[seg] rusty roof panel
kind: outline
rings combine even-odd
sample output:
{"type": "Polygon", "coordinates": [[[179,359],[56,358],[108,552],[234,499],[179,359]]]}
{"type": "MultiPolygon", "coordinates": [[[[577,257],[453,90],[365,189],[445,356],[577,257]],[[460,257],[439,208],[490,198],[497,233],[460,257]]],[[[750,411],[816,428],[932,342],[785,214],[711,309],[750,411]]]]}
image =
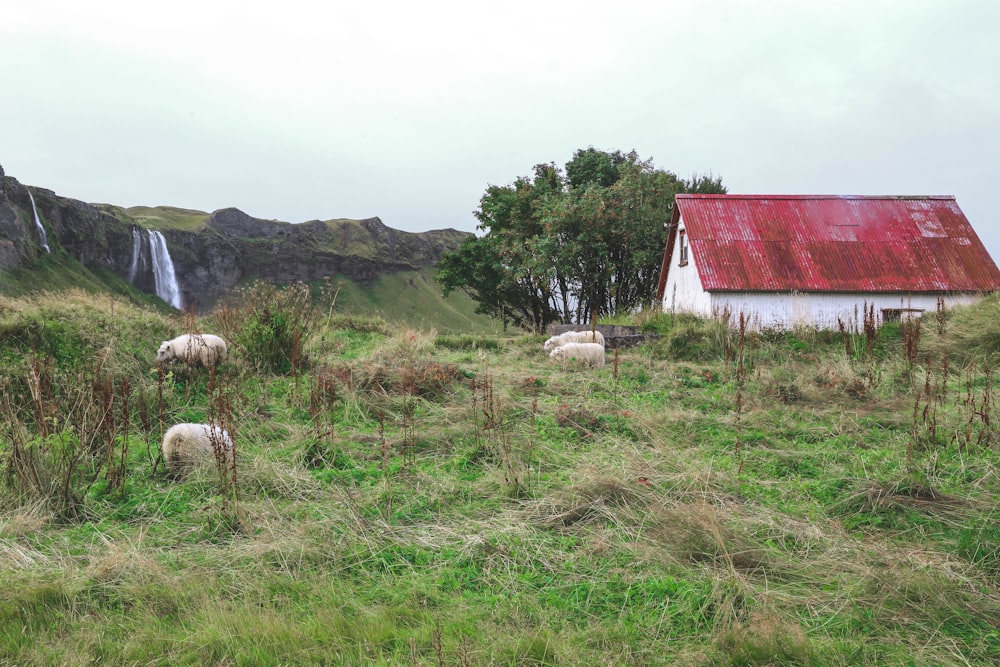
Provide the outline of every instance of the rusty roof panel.
{"type": "Polygon", "coordinates": [[[1000,272],[952,196],[896,197],[805,195],[703,195],[680,194],[675,203],[687,231],[688,243],[706,291],[744,291],[985,292],[1000,289],[1000,272]]]}

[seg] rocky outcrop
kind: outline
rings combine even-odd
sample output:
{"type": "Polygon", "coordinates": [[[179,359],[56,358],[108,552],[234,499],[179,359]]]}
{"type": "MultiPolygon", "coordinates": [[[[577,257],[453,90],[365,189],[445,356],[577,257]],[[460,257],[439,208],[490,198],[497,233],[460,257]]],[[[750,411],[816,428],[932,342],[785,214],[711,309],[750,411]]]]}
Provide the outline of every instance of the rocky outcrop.
{"type": "Polygon", "coordinates": [[[0,271],[7,271],[15,268],[23,261],[27,261],[30,257],[30,244],[27,239],[27,230],[17,211],[7,199],[7,191],[9,187],[0,167],[0,271]]]}
{"type": "MultiPolygon", "coordinates": [[[[251,279],[264,279],[279,284],[295,281],[310,282],[341,275],[363,285],[384,274],[418,269],[432,265],[446,252],[457,248],[468,233],[446,229],[414,234],[386,227],[380,219],[313,221],[298,224],[255,218],[233,207],[203,214],[206,219],[196,229],[181,225],[151,225],[147,215],[141,220],[131,217],[127,209],[105,205],[96,205],[58,196],[54,192],[33,186],[31,190],[53,252],[64,252],[87,267],[104,267],[128,280],[132,259],[133,227],[154,227],[164,234],[180,285],[184,304],[202,312],[210,309],[228,290],[251,279]]],[[[26,187],[10,176],[0,175],[0,271],[32,267],[42,256],[26,187]]],[[[151,293],[151,280],[141,275],[132,279],[135,287],[151,293]]]]}
{"type": "MultiPolygon", "coordinates": [[[[59,197],[50,190],[32,186],[31,192],[51,246],[59,245],[66,252],[84,265],[101,265],[123,275],[127,272],[131,248],[131,232],[129,227],[92,205],[74,199],[59,197]]],[[[0,176],[0,270],[8,271],[17,268],[29,268],[44,253],[34,222],[31,199],[27,188],[11,176],[0,176]]]]}

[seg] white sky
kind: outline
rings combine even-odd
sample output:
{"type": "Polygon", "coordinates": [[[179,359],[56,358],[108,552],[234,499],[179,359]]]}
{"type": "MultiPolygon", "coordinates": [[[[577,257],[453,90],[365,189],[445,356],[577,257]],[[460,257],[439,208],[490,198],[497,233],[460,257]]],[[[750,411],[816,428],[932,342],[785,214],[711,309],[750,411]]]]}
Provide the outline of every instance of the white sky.
{"type": "Polygon", "coordinates": [[[803,194],[954,195],[994,258],[1000,258],[1000,225],[994,204],[1000,149],[1000,2],[993,0],[623,0],[362,2],[181,0],[153,4],[131,0],[5,0],[0,9],[0,165],[15,179],[81,200],[124,205],[169,205],[210,211],[233,205],[253,216],[291,221],[379,216],[388,226],[413,232],[450,227],[473,232],[479,199],[489,184],[506,185],[544,161],[563,166],[579,148],[630,151],[686,178],[696,172],[720,175],[731,193],[803,194]]]}

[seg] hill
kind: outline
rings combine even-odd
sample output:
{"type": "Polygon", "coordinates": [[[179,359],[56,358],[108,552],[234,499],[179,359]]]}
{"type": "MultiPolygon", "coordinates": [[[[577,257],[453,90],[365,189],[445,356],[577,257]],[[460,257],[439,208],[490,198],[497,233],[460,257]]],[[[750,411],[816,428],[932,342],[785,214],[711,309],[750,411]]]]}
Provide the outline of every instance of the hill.
{"type": "Polygon", "coordinates": [[[21,295],[43,287],[50,290],[74,286],[147,300],[142,294],[160,297],[174,306],[206,314],[230,291],[259,279],[279,285],[297,282],[318,284],[335,279],[351,286],[346,300],[372,303],[371,294],[380,294],[379,311],[437,327],[434,313],[443,315],[442,327],[452,327],[460,319],[462,326],[477,331],[493,331],[492,321],[474,313],[474,305],[463,293],[444,299],[423,288],[418,300],[401,287],[428,283],[433,265],[442,254],[457,247],[468,234],[449,229],[412,233],[387,228],[378,218],[362,220],[337,219],[296,224],[255,218],[233,208],[209,212],[166,206],[125,208],[111,204],[91,204],[59,196],[47,189],[25,186],[0,170],[0,294],[21,295]],[[172,299],[162,285],[168,273],[176,277],[176,297],[172,299]],[[43,245],[43,233],[48,241],[48,251],[43,245]],[[159,269],[172,263],[173,271],[159,269]],[[398,283],[400,290],[385,288],[398,283]]]}

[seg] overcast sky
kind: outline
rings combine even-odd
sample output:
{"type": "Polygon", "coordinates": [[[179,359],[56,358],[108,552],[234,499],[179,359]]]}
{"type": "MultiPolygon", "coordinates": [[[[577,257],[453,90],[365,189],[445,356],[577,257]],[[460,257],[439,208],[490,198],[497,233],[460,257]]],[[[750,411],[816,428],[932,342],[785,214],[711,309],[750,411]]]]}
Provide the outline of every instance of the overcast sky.
{"type": "Polygon", "coordinates": [[[167,205],[211,211],[233,205],[253,216],[291,221],[379,216],[387,226],[416,232],[447,227],[475,231],[473,212],[488,184],[507,185],[545,161],[565,165],[579,148],[632,151],[683,177],[712,172],[734,193],[795,194],[954,195],[994,258],[1000,258],[996,157],[1000,154],[1000,3],[995,0],[625,0],[360,2],[179,0],[152,4],[131,0],[6,0],[0,8],[0,163],[17,180],[85,201],[123,205],[167,205]]]}

